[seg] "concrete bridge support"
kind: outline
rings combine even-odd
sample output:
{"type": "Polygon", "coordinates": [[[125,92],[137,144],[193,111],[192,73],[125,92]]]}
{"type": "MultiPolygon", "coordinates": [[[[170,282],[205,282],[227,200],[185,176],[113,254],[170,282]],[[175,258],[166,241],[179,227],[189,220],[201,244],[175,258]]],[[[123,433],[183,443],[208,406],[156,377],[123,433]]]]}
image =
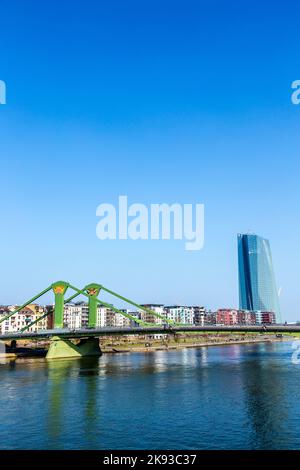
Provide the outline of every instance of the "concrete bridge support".
{"type": "Polygon", "coordinates": [[[14,340],[12,340],[9,347],[4,341],[0,341],[0,363],[1,361],[1,360],[5,360],[9,358],[14,358],[18,357],[16,355],[15,349],[16,351],[16,341],[14,340]]]}
{"type": "Polygon", "coordinates": [[[90,337],[86,339],[82,339],[79,344],[75,344],[70,340],[61,338],[56,336],[51,339],[50,346],[46,358],[49,360],[67,358],[76,358],[94,356],[101,356],[102,353],[100,347],[99,342],[99,338],[90,337]]]}

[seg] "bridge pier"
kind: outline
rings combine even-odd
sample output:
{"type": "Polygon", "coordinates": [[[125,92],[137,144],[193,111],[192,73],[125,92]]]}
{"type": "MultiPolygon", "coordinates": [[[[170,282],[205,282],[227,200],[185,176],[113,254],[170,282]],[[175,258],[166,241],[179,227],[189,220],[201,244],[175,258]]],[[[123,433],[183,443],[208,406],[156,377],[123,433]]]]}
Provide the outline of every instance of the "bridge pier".
{"type": "Polygon", "coordinates": [[[100,347],[98,338],[91,337],[81,340],[79,344],[76,345],[70,341],[72,340],[61,338],[56,336],[51,339],[50,346],[46,358],[49,360],[67,358],[76,358],[92,356],[101,356],[102,353],[100,347]]]}
{"type": "Polygon", "coordinates": [[[55,297],[54,319],[54,328],[60,329],[64,327],[64,295],[66,291],[68,288],[69,284],[63,281],[58,281],[52,285],[52,287],[55,297]]]}
{"type": "Polygon", "coordinates": [[[84,288],[89,296],[89,317],[88,324],[90,328],[96,328],[97,326],[97,316],[98,298],[97,298],[100,292],[101,288],[101,286],[97,284],[90,284],[84,288]]]}
{"type": "Polygon", "coordinates": [[[1,361],[1,360],[5,360],[11,358],[16,358],[17,356],[15,352],[16,346],[16,341],[12,340],[14,341],[11,341],[11,345],[9,346],[4,342],[6,341],[0,341],[0,363],[1,361]]]}

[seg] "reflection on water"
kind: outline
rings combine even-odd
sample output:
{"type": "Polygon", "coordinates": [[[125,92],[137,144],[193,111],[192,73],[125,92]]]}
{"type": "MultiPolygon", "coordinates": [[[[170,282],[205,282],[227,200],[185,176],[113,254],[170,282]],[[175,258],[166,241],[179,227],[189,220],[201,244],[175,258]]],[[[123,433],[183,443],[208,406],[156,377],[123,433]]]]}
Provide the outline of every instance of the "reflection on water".
{"type": "Polygon", "coordinates": [[[284,376],[278,373],[277,369],[272,363],[268,368],[264,359],[266,356],[266,349],[272,354],[272,345],[261,344],[255,352],[255,361],[243,362],[243,366],[242,370],[245,394],[245,400],[248,410],[248,414],[252,424],[252,448],[275,448],[286,447],[288,444],[283,427],[288,417],[288,407],[287,398],[285,392],[285,385],[284,376]]]}
{"type": "Polygon", "coordinates": [[[51,361],[47,362],[43,359],[19,360],[0,365],[1,394],[0,399],[0,440],[2,448],[67,449],[127,449],[143,448],[196,449],[238,448],[251,449],[295,449],[300,447],[300,420],[299,391],[300,367],[291,363],[292,346],[288,343],[262,343],[258,344],[207,347],[177,351],[158,351],[154,353],[105,355],[100,358],[89,358],[51,361]]]}

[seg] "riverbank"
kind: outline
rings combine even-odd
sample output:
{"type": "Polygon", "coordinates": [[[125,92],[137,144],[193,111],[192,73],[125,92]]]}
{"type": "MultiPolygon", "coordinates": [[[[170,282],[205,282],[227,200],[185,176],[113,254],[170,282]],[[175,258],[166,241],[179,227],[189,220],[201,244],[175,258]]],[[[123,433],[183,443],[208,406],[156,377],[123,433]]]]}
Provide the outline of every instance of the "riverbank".
{"type": "Polygon", "coordinates": [[[225,346],[237,344],[241,344],[275,342],[290,341],[290,338],[279,337],[267,335],[262,337],[261,335],[250,338],[248,337],[234,337],[237,335],[222,335],[222,337],[216,336],[212,338],[202,338],[197,341],[186,338],[182,340],[165,342],[159,341],[152,341],[142,344],[133,343],[121,344],[108,344],[110,345],[101,344],[101,349],[103,353],[114,354],[120,353],[141,352],[166,351],[171,350],[179,350],[189,348],[196,348],[214,346],[225,346]]]}

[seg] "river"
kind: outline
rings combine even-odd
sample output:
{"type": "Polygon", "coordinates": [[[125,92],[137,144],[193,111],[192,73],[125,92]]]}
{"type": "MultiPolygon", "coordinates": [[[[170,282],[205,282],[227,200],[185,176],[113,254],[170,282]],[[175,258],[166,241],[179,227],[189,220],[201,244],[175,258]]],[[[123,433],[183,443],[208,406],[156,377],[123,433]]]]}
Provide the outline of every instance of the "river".
{"type": "Polygon", "coordinates": [[[300,449],[300,365],[293,364],[291,360],[293,350],[290,342],[282,342],[206,347],[165,352],[114,354],[106,354],[99,358],[87,358],[48,362],[44,359],[25,359],[0,363],[0,449],[251,449],[300,449]]]}

